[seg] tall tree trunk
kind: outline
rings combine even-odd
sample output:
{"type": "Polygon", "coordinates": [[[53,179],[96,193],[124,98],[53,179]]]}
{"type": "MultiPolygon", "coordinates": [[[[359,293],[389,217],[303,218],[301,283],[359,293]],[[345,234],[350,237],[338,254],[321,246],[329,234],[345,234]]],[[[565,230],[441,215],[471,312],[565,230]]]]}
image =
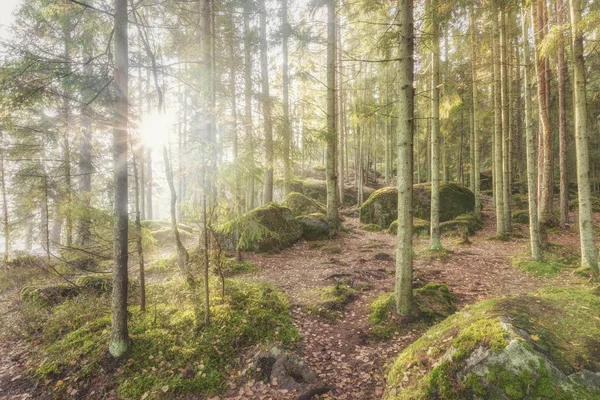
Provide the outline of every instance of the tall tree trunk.
{"type": "Polygon", "coordinates": [[[508,73],[508,43],[506,13],[503,9],[500,13],[501,26],[500,27],[501,32],[500,37],[500,80],[501,102],[502,136],[502,169],[503,179],[502,192],[504,207],[504,225],[506,233],[511,230],[511,193],[510,168],[511,168],[509,155],[510,151],[510,111],[509,107],[510,103],[509,92],[510,79],[508,73]]]}
{"type": "Polygon", "coordinates": [[[581,249],[581,263],[582,267],[598,269],[598,259],[594,237],[589,174],[589,157],[587,123],[586,87],[583,43],[583,34],[579,27],[581,19],[581,7],[580,0],[569,0],[571,19],[571,39],[573,55],[573,77],[575,124],[575,139],[577,159],[577,173],[579,216],[579,225],[581,249]]]}
{"type": "Polygon", "coordinates": [[[152,155],[152,150],[149,146],[146,150],[146,156],[145,158],[146,166],[145,170],[146,172],[146,218],[151,221],[154,217],[153,208],[153,178],[152,155]]]}
{"type": "MultiPolygon", "coordinates": [[[[81,204],[84,208],[83,216],[78,220],[78,244],[84,246],[89,242],[91,235],[90,229],[91,221],[88,215],[88,210],[91,204],[91,183],[93,171],[92,154],[91,150],[92,133],[91,118],[86,114],[86,110],[82,109],[80,112],[82,120],[82,136],[80,142],[79,172],[80,176],[79,181],[79,195],[81,204]]],[[[87,76],[92,75],[91,63],[89,63],[84,68],[87,76]]]]}
{"type": "Polygon", "coordinates": [[[260,39],[260,56],[261,70],[262,100],[263,114],[266,162],[264,177],[264,183],[263,202],[267,203],[273,200],[273,172],[274,164],[273,133],[272,123],[271,100],[269,90],[268,59],[267,46],[267,13],[265,4],[265,0],[259,0],[260,39]]]}
{"type": "Polygon", "coordinates": [[[114,101],[114,120],[113,143],[115,200],[114,201],[114,261],[112,303],[111,310],[112,318],[109,351],[114,358],[121,358],[129,348],[129,340],[127,322],[128,274],[128,174],[127,170],[128,112],[128,51],[127,0],[115,0],[114,23],[114,62],[115,66],[114,79],[115,86],[114,101]]]}
{"type": "Polygon", "coordinates": [[[291,29],[288,23],[288,0],[282,0],[282,56],[283,60],[282,83],[283,120],[282,122],[283,144],[284,183],[284,193],[287,194],[291,192],[292,167],[291,152],[291,125],[289,113],[290,106],[289,103],[289,83],[288,46],[289,34],[291,29]]]}
{"type": "Polygon", "coordinates": [[[327,139],[326,174],[327,196],[327,216],[336,230],[338,226],[337,178],[336,169],[337,143],[336,116],[337,112],[336,101],[336,17],[336,0],[327,0],[328,21],[327,46],[327,139]]]}
{"type": "Polygon", "coordinates": [[[471,118],[471,137],[472,157],[471,161],[472,167],[472,184],[475,201],[475,216],[481,219],[480,177],[479,148],[479,136],[477,131],[478,127],[477,120],[477,81],[476,58],[475,27],[475,22],[474,5],[472,5],[470,11],[471,39],[471,69],[472,91],[471,118]]]}
{"type": "MultiPolygon", "coordinates": [[[[63,101],[62,110],[63,128],[62,137],[63,141],[62,145],[65,183],[64,188],[64,197],[65,205],[64,209],[66,245],[68,247],[72,247],[73,231],[73,215],[71,163],[71,149],[70,136],[69,132],[71,128],[71,106],[69,98],[69,90],[66,80],[63,84],[63,101]]],[[[69,48],[71,40],[70,28],[67,23],[63,26],[64,32],[64,59],[67,61],[65,65],[69,65],[68,60],[70,60],[70,53],[69,48]]],[[[70,68],[67,66],[66,76],[70,75],[70,68]]]]}
{"type": "Polygon", "coordinates": [[[337,111],[337,118],[338,144],[337,148],[338,174],[337,180],[339,205],[344,206],[344,170],[345,166],[344,161],[344,148],[345,140],[344,119],[345,115],[344,110],[343,81],[343,67],[342,52],[340,16],[336,15],[336,46],[337,68],[336,76],[337,82],[337,97],[336,101],[337,111]]]}
{"type": "MultiPolygon", "coordinates": [[[[431,100],[431,197],[431,219],[430,248],[433,250],[438,250],[442,248],[440,234],[440,197],[439,193],[440,181],[440,120],[439,113],[440,101],[439,97],[440,75],[440,36],[438,22],[434,20],[432,27],[432,74],[431,87],[432,91],[431,100]]],[[[429,12],[434,12],[434,10],[429,10],[429,12]]]]}
{"type": "Polygon", "coordinates": [[[546,58],[540,54],[539,47],[544,37],[544,4],[545,0],[536,0],[537,10],[537,14],[535,20],[534,36],[537,84],[537,90],[539,114],[539,120],[541,132],[541,137],[538,139],[541,144],[541,150],[542,170],[541,190],[538,213],[539,214],[541,247],[544,248],[547,243],[547,220],[550,209],[551,186],[552,184],[552,142],[548,107],[546,67],[546,58]]]}
{"type": "Polygon", "coordinates": [[[413,219],[413,153],[414,103],[413,70],[414,66],[413,55],[413,0],[398,0],[399,57],[398,78],[399,96],[398,109],[397,141],[398,157],[397,161],[398,209],[398,219],[395,290],[394,295],[395,299],[396,311],[399,315],[408,316],[414,313],[412,281],[413,277],[412,255],[413,219]]]}
{"type": "Polygon", "coordinates": [[[145,313],[146,307],[145,273],[144,256],[142,238],[141,213],[140,212],[140,198],[144,198],[140,194],[140,185],[139,168],[138,168],[140,157],[140,151],[136,151],[135,149],[139,143],[131,143],[133,157],[132,162],[134,176],[135,210],[135,224],[136,246],[138,258],[140,290],[140,311],[145,313]]]}
{"type": "MultiPolygon", "coordinates": [[[[565,60],[565,49],[564,42],[561,40],[558,51],[557,68],[559,120],[559,159],[560,181],[560,225],[561,229],[565,229],[568,222],[568,203],[569,199],[568,186],[567,142],[566,101],[566,84],[567,68],[565,60]]],[[[556,0],[557,24],[561,25],[565,23],[564,10],[562,0],[556,0]]]]}
{"type": "Polygon", "coordinates": [[[522,27],[524,58],[524,66],[523,70],[524,82],[525,122],[526,150],[528,195],[530,240],[531,256],[534,261],[539,261],[541,257],[537,203],[537,174],[536,165],[535,142],[532,118],[532,100],[530,70],[531,66],[530,61],[529,34],[527,11],[524,8],[522,16],[522,27]]]}
{"type": "Polygon", "coordinates": [[[497,226],[496,230],[497,236],[502,236],[506,234],[504,203],[504,186],[503,171],[502,132],[501,87],[500,81],[501,77],[500,66],[499,35],[498,22],[498,10],[496,5],[492,5],[492,9],[493,71],[494,83],[493,87],[494,97],[494,175],[493,179],[495,191],[496,217],[497,226]]]}
{"type": "Polygon", "coordinates": [[[254,159],[254,140],[252,130],[252,65],[251,46],[250,21],[250,16],[252,0],[246,0],[244,4],[244,83],[245,87],[244,92],[244,97],[245,101],[244,106],[245,113],[244,117],[245,135],[249,150],[249,155],[248,153],[250,176],[248,186],[249,196],[248,209],[253,209],[255,196],[254,159]]]}

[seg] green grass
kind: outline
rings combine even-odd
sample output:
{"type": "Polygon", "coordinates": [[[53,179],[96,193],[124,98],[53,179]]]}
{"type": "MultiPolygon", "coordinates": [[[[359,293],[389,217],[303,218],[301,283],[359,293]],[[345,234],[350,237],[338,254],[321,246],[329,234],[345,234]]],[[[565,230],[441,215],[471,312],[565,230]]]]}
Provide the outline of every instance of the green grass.
{"type": "MultiPolygon", "coordinates": [[[[129,328],[132,346],[114,375],[119,396],[123,398],[139,398],[148,393],[147,398],[189,394],[210,395],[221,393],[225,388],[227,374],[244,349],[262,343],[280,342],[287,345],[299,337],[291,319],[288,300],[282,293],[267,285],[246,283],[227,279],[224,299],[220,297],[219,281],[211,279],[211,323],[205,327],[204,321],[202,284],[191,288],[183,279],[174,279],[165,283],[150,285],[148,289],[149,310],[143,314],[137,306],[130,306],[129,328]]],[[[45,360],[37,367],[37,375],[42,379],[61,379],[66,376],[81,380],[108,373],[102,369],[106,363],[110,327],[109,296],[91,297],[78,296],[52,309],[48,318],[42,326],[44,351],[38,358],[45,360]]]]}
{"type": "Polygon", "coordinates": [[[550,244],[545,252],[541,261],[535,261],[528,259],[528,255],[524,255],[514,258],[512,261],[513,266],[520,270],[535,276],[553,276],[557,275],[562,271],[569,268],[576,268],[579,263],[579,259],[578,254],[574,250],[558,244],[550,244]]]}

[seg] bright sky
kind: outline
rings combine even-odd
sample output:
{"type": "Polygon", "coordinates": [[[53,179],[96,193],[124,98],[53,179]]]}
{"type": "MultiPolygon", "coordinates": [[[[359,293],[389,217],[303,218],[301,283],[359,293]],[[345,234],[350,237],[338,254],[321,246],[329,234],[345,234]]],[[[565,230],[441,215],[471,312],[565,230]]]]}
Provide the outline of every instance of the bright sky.
{"type": "Polygon", "coordinates": [[[0,0],[0,38],[7,38],[9,34],[9,28],[14,19],[13,14],[17,7],[23,0],[0,0]]]}

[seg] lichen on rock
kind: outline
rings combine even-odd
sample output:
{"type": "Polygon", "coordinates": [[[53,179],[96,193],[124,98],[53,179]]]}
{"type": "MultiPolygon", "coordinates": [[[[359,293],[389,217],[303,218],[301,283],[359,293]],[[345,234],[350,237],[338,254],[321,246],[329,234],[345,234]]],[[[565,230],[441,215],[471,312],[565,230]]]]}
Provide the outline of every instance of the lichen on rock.
{"type": "Polygon", "coordinates": [[[600,334],[600,322],[594,314],[600,307],[600,297],[591,291],[580,289],[558,289],[548,288],[536,294],[488,300],[469,306],[432,328],[400,354],[389,374],[384,399],[600,399],[600,342],[596,339],[600,334]]]}
{"type": "Polygon", "coordinates": [[[326,214],[327,212],[325,205],[319,202],[300,193],[296,192],[291,192],[286,196],[281,203],[281,205],[290,209],[295,216],[318,213],[322,214],[326,214]]]}

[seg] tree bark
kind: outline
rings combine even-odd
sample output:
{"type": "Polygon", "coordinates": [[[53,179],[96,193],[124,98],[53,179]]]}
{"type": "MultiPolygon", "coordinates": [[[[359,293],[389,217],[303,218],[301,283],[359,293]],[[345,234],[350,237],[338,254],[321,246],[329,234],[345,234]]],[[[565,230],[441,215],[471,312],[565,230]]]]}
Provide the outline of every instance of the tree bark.
{"type": "MultiPolygon", "coordinates": [[[[440,133],[439,100],[440,57],[440,36],[437,18],[434,18],[432,25],[432,74],[431,87],[432,91],[431,100],[431,197],[431,216],[430,249],[439,251],[442,247],[441,243],[439,222],[440,216],[440,199],[439,195],[440,177],[440,133]]],[[[429,10],[433,14],[436,10],[429,10]]]]}
{"type": "MultiPolygon", "coordinates": [[[[567,136],[566,107],[566,84],[567,68],[565,60],[565,49],[564,42],[561,40],[558,50],[557,67],[558,95],[559,119],[559,159],[560,181],[560,228],[565,229],[568,222],[568,209],[569,195],[568,191],[567,136]]],[[[565,23],[564,10],[562,0],[556,0],[557,20],[557,24],[561,25],[565,23]]]]}
{"type": "Polygon", "coordinates": [[[500,81],[501,77],[500,66],[499,36],[498,21],[498,10],[495,5],[492,5],[492,37],[493,43],[492,47],[493,53],[493,71],[494,83],[493,87],[494,97],[494,176],[493,178],[495,190],[496,218],[497,227],[496,232],[498,236],[502,236],[506,234],[505,217],[503,166],[502,132],[501,87],[500,81]]]}
{"type": "Polygon", "coordinates": [[[511,231],[511,175],[510,171],[511,167],[509,154],[511,141],[510,138],[511,131],[510,124],[510,104],[509,89],[510,81],[508,73],[508,43],[506,13],[503,9],[500,13],[501,24],[500,28],[501,32],[500,39],[500,66],[501,108],[502,130],[502,169],[503,179],[502,192],[504,207],[504,225],[506,233],[511,231]]]}
{"type": "Polygon", "coordinates": [[[328,21],[327,46],[327,139],[326,174],[327,196],[327,216],[336,230],[338,226],[337,177],[336,171],[337,151],[337,142],[336,117],[337,113],[336,100],[336,16],[336,0],[327,0],[328,21]]]}
{"type": "Polygon", "coordinates": [[[245,87],[244,92],[244,107],[245,113],[244,117],[245,135],[249,150],[249,162],[250,176],[248,184],[249,197],[247,203],[248,209],[253,209],[255,205],[254,203],[255,195],[255,180],[254,175],[255,171],[254,160],[254,141],[252,129],[252,62],[251,49],[250,20],[251,5],[253,0],[246,0],[244,4],[244,83],[245,87]]]}
{"type": "Polygon", "coordinates": [[[524,66],[523,70],[524,82],[525,122],[526,150],[527,174],[528,194],[529,220],[530,241],[531,255],[533,261],[541,261],[541,255],[537,203],[537,175],[536,164],[535,143],[532,118],[532,100],[530,72],[531,65],[530,60],[529,35],[528,19],[526,9],[524,9],[522,16],[522,27],[524,58],[524,66]]]}
{"type": "Polygon", "coordinates": [[[115,0],[114,23],[114,61],[115,65],[114,80],[115,87],[114,100],[114,118],[113,145],[115,198],[114,203],[114,261],[112,303],[111,308],[112,319],[109,352],[114,358],[120,358],[126,353],[129,347],[129,340],[127,322],[128,274],[128,175],[127,171],[128,111],[128,53],[127,0],[115,0]]]}
{"type": "Polygon", "coordinates": [[[282,56],[283,60],[282,83],[283,120],[282,123],[284,176],[284,193],[287,194],[291,192],[292,167],[291,152],[291,126],[289,112],[290,107],[289,102],[289,83],[288,46],[289,35],[291,30],[288,21],[288,0],[282,0],[282,56]]]}
{"type": "Polygon", "coordinates": [[[594,239],[589,172],[589,157],[587,121],[586,87],[583,42],[583,34],[578,27],[581,17],[581,5],[579,0],[569,0],[571,19],[571,40],[573,55],[573,76],[575,123],[575,139],[577,159],[577,173],[579,216],[579,225],[581,249],[581,263],[582,267],[598,270],[598,261],[594,239]]]}
{"type": "Polygon", "coordinates": [[[474,5],[472,5],[470,11],[471,39],[471,69],[472,91],[471,118],[471,138],[472,156],[471,160],[472,168],[471,167],[472,175],[471,173],[472,186],[475,199],[475,215],[478,219],[481,218],[480,180],[479,146],[479,136],[477,131],[478,127],[477,120],[477,81],[476,58],[475,25],[474,5]]]}
{"type": "Polygon", "coordinates": [[[264,124],[264,131],[266,162],[264,176],[264,185],[263,202],[267,203],[273,200],[273,172],[274,164],[273,132],[272,123],[271,100],[269,90],[268,60],[267,47],[267,13],[265,4],[265,0],[259,0],[260,39],[260,53],[261,73],[262,95],[262,101],[264,124]]]}
{"type": "Polygon", "coordinates": [[[398,83],[399,91],[397,136],[398,164],[397,176],[398,196],[398,219],[395,290],[394,295],[395,299],[396,311],[399,315],[408,316],[414,313],[412,281],[413,277],[412,243],[413,231],[413,156],[414,102],[413,72],[414,64],[413,53],[414,49],[413,38],[413,0],[398,0],[399,59],[398,76],[398,83]]]}

